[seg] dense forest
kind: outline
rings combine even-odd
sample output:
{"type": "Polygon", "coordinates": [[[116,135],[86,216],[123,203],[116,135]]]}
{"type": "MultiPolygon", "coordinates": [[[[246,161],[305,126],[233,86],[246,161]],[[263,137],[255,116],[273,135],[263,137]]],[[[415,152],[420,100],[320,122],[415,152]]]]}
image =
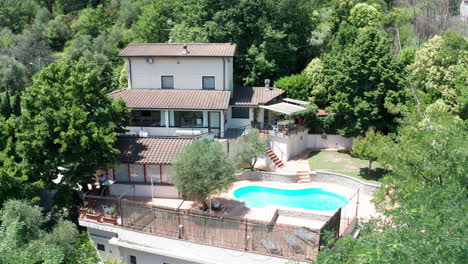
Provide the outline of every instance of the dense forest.
{"type": "Polygon", "coordinates": [[[96,263],[92,247],[69,220],[75,221],[80,201],[74,189],[79,184],[89,183],[96,168],[109,167],[117,162],[115,132],[121,130],[127,122],[127,111],[123,102],[110,100],[105,93],[127,86],[126,62],[116,55],[129,43],[156,42],[186,43],[197,42],[237,43],[238,47],[235,64],[235,86],[262,86],[265,79],[271,79],[277,87],[284,89],[289,97],[311,101],[313,113],[320,108],[336,114],[318,119],[311,115],[309,124],[320,125],[321,131],[362,138],[373,128],[386,138],[376,145],[375,156],[390,171],[382,181],[383,185],[375,200],[383,217],[363,225],[360,239],[345,238],[320,254],[316,263],[463,263],[468,255],[464,233],[468,225],[466,202],[467,193],[468,133],[466,120],[468,116],[468,22],[460,20],[460,0],[193,0],[0,0],[0,206],[0,263],[96,263]],[[38,207],[40,190],[58,189],[55,200],[43,211],[38,207]],[[53,181],[59,173],[63,175],[60,185],[53,181]]]}

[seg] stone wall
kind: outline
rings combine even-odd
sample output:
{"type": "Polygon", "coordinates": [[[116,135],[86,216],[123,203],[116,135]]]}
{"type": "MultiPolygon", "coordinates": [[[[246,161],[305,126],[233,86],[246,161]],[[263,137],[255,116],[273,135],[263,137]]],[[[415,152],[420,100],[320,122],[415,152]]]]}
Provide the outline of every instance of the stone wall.
{"type": "Polygon", "coordinates": [[[297,183],[300,177],[296,174],[290,173],[292,174],[280,174],[271,172],[259,171],[245,171],[241,173],[236,175],[238,181],[246,180],[255,181],[271,181],[278,182],[293,183],[297,183]]]}

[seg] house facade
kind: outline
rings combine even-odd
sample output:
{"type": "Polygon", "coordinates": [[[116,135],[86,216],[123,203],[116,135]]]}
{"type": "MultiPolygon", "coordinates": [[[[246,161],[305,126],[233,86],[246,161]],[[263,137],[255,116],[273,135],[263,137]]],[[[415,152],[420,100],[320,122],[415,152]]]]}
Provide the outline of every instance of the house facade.
{"type": "Polygon", "coordinates": [[[111,195],[121,195],[136,194],[147,197],[179,198],[180,195],[172,182],[172,160],[177,152],[190,143],[194,137],[207,137],[220,139],[240,136],[252,127],[252,123],[274,120],[274,114],[258,107],[279,101],[284,91],[273,87],[239,87],[234,89],[233,80],[233,62],[237,45],[229,43],[204,43],[202,44],[130,44],[118,55],[127,60],[128,88],[117,90],[107,94],[115,100],[123,99],[130,110],[130,121],[125,133],[119,135],[117,146],[121,153],[122,162],[119,166],[109,169],[107,178],[116,182],[109,187],[111,195]]]}

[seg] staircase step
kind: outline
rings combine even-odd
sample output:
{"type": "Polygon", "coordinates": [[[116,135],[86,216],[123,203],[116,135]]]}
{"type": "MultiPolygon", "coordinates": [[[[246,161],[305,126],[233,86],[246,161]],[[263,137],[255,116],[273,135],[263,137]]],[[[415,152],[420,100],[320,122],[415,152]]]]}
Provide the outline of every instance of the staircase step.
{"type": "Polygon", "coordinates": [[[303,180],[301,179],[297,182],[300,183],[311,183],[311,180],[303,180]]]}

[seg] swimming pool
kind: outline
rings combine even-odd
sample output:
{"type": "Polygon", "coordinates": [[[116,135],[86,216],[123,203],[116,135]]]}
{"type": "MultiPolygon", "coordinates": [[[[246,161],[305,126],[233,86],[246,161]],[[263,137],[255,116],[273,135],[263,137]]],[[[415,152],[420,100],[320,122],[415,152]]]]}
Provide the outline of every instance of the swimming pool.
{"type": "Polygon", "coordinates": [[[348,199],[341,195],[331,192],[326,191],[320,188],[313,188],[293,190],[281,189],[257,186],[248,186],[246,187],[242,187],[234,191],[234,197],[247,202],[251,208],[263,208],[269,205],[277,205],[282,206],[316,210],[322,211],[335,210],[348,203],[348,199]]]}

